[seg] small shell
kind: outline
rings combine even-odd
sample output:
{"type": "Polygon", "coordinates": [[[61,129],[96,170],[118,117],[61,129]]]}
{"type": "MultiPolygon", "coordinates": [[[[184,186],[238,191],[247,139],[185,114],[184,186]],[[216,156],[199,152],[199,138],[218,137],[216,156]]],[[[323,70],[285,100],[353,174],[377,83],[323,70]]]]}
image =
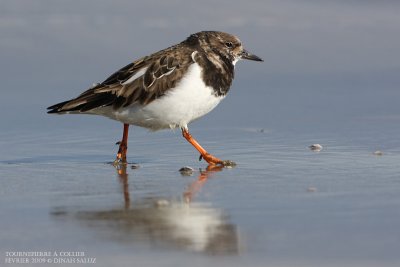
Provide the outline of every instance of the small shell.
{"type": "Polygon", "coordinates": [[[313,151],[318,152],[322,150],[323,149],[322,145],[318,144],[313,144],[308,147],[313,151]]]}
{"type": "Polygon", "coordinates": [[[317,190],[317,188],[312,186],[311,186],[307,188],[307,192],[316,192],[317,190]]]}
{"type": "Polygon", "coordinates": [[[194,169],[190,167],[186,166],[182,167],[180,170],[179,168],[179,172],[180,172],[182,176],[192,176],[194,172],[194,169]]]}
{"type": "Polygon", "coordinates": [[[382,156],[383,154],[383,152],[379,150],[376,151],[372,153],[377,156],[382,156]]]}

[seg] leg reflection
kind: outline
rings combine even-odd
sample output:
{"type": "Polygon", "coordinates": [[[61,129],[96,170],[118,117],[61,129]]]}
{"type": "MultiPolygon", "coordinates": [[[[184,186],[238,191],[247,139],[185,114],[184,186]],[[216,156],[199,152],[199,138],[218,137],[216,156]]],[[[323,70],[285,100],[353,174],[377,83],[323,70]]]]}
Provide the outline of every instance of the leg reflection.
{"type": "Polygon", "coordinates": [[[118,177],[120,182],[122,186],[122,190],[124,198],[124,207],[127,211],[130,207],[130,197],[129,186],[127,170],[127,164],[121,164],[116,167],[118,177]]]}
{"type": "Polygon", "coordinates": [[[223,167],[222,166],[214,165],[210,165],[205,169],[207,170],[200,170],[200,173],[197,179],[189,185],[187,190],[183,193],[183,197],[186,203],[190,203],[195,195],[204,185],[208,179],[208,178],[212,176],[213,173],[217,172],[222,171],[223,167]]]}

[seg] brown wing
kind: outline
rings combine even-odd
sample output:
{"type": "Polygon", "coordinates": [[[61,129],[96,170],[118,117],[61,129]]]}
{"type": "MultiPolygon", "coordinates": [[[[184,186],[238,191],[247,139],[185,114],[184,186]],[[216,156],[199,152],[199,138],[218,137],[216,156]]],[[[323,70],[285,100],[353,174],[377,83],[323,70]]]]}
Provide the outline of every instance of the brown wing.
{"type": "Polygon", "coordinates": [[[81,94],[77,98],[54,105],[48,108],[48,113],[60,113],[72,111],[79,112],[86,112],[96,108],[107,106],[111,106],[116,109],[136,103],[147,104],[161,96],[169,89],[174,87],[181,78],[183,74],[193,62],[191,58],[191,51],[181,49],[179,55],[174,46],[167,50],[161,51],[148,57],[140,59],[124,67],[113,74],[103,82],[94,86],[81,94]]]}
{"type": "Polygon", "coordinates": [[[184,62],[179,62],[177,58],[171,55],[166,57],[165,55],[153,61],[135,73],[145,72],[141,76],[131,81],[122,83],[122,88],[117,93],[117,97],[113,105],[114,109],[127,106],[137,102],[141,104],[147,104],[161,96],[170,88],[174,87],[176,83],[181,79],[182,69],[188,68],[184,62]]]}

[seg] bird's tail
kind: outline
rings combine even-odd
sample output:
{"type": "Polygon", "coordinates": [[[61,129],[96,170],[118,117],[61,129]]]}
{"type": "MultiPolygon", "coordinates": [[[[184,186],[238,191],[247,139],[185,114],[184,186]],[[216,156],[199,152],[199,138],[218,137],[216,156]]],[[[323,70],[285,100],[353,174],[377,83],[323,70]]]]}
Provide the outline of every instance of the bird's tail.
{"type": "Polygon", "coordinates": [[[101,93],[96,93],[95,91],[96,87],[88,90],[76,98],[53,105],[47,108],[47,113],[52,114],[57,113],[55,114],[74,113],[87,113],[87,112],[97,108],[112,105],[116,98],[115,94],[109,92],[101,93]]]}

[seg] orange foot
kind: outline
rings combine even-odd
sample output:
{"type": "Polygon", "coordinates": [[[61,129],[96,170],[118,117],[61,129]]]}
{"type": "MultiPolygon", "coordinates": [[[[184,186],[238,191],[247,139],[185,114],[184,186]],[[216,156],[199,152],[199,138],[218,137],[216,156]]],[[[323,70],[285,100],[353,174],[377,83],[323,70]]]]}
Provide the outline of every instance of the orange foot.
{"type": "Polygon", "coordinates": [[[200,152],[200,160],[203,159],[210,165],[216,165],[226,167],[232,167],[236,166],[236,163],[232,161],[227,160],[225,161],[218,158],[212,155],[205,150],[192,136],[187,129],[183,128],[182,129],[182,134],[185,139],[191,144],[192,144],[194,148],[200,152]]]}
{"type": "Polygon", "coordinates": [[[126,155],[126,153],[124,153],[118,152],[116,158],[113,163],[114,166],[117,166],[123,164],[127,164],[126,155]]]}
{"type": "Polygon", "coordinates": [[[201,154],[199,158],[199,160],[203,159],[209,164],[212,166],[214,165],[218,166],[227,167],[232,167],[236,166],[236,163],[232,161],[228,160],[222,160],[214,156],[207,152],[205,154],[201,154]]]}

